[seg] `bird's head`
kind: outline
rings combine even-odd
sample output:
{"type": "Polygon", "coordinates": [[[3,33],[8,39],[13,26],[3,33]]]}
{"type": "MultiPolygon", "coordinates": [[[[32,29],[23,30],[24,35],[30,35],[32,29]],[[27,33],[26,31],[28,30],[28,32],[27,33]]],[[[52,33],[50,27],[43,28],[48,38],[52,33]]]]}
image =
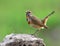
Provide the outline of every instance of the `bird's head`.
{"type": "Polygon", "coordinates": [[[29,11],[26,11],[26,16],[30,16],[31,15],[31,11],[27,10],[29,11]]]}

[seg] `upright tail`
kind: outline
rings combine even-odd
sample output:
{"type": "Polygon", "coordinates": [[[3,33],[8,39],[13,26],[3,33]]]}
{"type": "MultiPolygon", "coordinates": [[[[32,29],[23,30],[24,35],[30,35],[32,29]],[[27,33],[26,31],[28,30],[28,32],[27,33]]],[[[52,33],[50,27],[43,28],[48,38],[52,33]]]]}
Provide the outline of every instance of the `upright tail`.
{"type": "Polygon", "coordinates": [[[50,16],[56,12],[54,11],[53,11],[41,21],[44,23],[42,24],[46,25],[49,15],[50,16]]]}
{"type": "Polygon", "coordinates": [[[53,11],[47,16],[46,17],[50,16],[56,12],[54,11],[53,11]]]}

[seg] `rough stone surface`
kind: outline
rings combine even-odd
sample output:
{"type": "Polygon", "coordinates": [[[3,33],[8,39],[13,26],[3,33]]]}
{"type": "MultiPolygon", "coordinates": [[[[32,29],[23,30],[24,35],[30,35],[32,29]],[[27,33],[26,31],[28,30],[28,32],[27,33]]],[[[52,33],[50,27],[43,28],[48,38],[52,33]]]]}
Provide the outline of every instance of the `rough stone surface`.
{"type": "Polygon", "coordinates": [[[43,43],[43,39],[35,37],[35,36],[27,34],[13,34],[12,32],[12,34],[5,36],[5,37],[1,43],[0,42],[0,46],[45,46],[44,41],[43,43]]]}

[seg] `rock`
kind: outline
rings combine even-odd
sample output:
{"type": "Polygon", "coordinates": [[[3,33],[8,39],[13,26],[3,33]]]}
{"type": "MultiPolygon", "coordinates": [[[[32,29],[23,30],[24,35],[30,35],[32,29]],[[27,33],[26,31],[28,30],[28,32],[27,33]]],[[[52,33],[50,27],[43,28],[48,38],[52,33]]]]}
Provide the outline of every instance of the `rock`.
{"type": "Polygon", "coordinates": [[[2,40],[4,41],[0,43],[0,46],[45,46],[44,41],[43,43],[43,39],[36,37],[32,35],[26,34],[13,34],[12,32],[12,34],[5,36],[6,37],[2,40]]]}

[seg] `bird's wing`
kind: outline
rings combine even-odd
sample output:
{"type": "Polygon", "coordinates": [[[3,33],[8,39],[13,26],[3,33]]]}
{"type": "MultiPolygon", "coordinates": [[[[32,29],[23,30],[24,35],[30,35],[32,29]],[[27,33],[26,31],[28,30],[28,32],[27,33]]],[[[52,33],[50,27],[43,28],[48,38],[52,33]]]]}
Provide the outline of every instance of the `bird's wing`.
{"type": "Polygon", "coordinates": [[[30,16],[30,18],[33,24],[41,26],[43,26],[43,22],[42,24],[41,20],[34,16],[30,16]]]}

